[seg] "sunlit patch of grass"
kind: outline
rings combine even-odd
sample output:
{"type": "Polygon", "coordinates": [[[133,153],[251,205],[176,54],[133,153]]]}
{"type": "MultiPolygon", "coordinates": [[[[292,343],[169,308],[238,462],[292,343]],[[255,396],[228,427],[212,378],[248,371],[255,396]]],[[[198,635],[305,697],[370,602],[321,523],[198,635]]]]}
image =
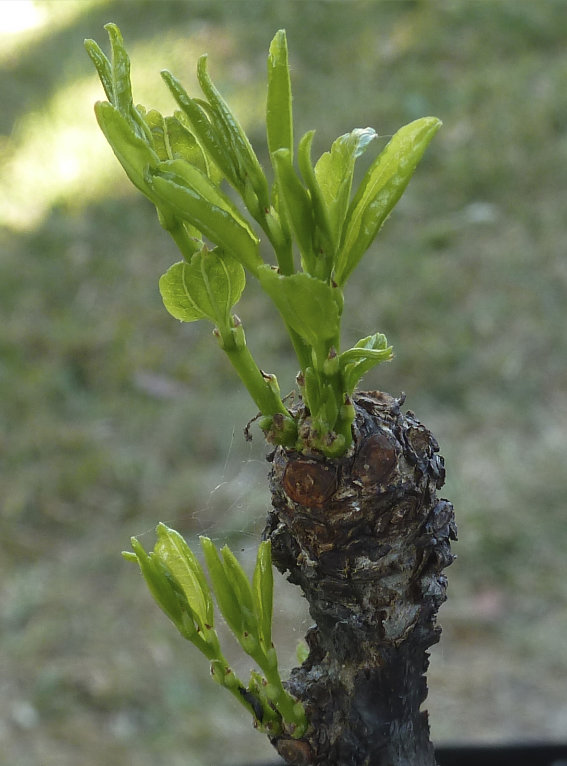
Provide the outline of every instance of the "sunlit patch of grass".
{"type": "Polygon", "coordinates": [[[59,0],[3,0],[0,6],[0,65],[13,60],[32,46],[40,45],[43,39],[48,35],[52,35],[62,28],[71,24],[81,15],[96,7],[106,4],[109,0],[82,0],[78,2],[61,2],[59,0]]]}
{"type": "MultiPolygon", "coordinates": [[[[5,180],[0,188],[0,221],[16,230],[29,230],[37,227],[45,214],[55,203],[64,203],[76,208],[85,206],[103,196],[129,195],[135,193],[110,152],[93,115],[93,103],[105,97],[97,78],[94,74],[59,89],[41,111],[27,114],[17,123],[12,137],[6,147],[6,157],[2,169],[5,180]]],[[[215,50],[213,76],[221,81],[228,76],[222,60],[234,54],[233,41],[227,33],[215,34],[210,26],[201,25],[192,38],[182,40],[173,32],[130,46],[135,103],[143,103],[167,114],[173,113],[177,106],[159,75],[160,69],[169,68],[182,78],[190,92],[197,92],[195,69],[198,56],[205,50],[215,50]]],[[[231,103],[246,129],[261,121],[264,107],[262,87],[258,87],[258,74],[241,66],[236,87],[232,79],[231,103]]],[[[106,35],[103,30],[96,30],[104,46],[106,35]]]]}

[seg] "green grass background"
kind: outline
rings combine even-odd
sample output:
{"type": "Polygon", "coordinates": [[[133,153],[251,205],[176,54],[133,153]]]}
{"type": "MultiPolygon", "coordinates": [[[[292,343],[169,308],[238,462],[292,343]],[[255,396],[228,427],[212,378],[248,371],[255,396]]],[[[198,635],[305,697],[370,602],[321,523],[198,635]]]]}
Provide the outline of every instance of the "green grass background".
{"type": "MultiPolygon", "coordinates": [[[[229,0],[187,1],[47,0],[36,5],[44,24],[0,40],[0,461],[0,601],[1,641],[0,750],[8,766],[220,766],[269,760],[272,750],[228,696],[209,680],[206,664],[178,635],[151,601],[137,572],[119,556],[134,533],[150,548],[156,521],[172,523],[192,541],[203,531],[251,558],[269,501],[262,439],[245,444],[241,430],[255,413],[204,325],[180,325],[161,306],[156,280],[178,256],[148,203],[130,188],[95,125],[91,104],[103,95],[81,44],[86,36],[105,44],[104,22],[120,24],[132,55],[135,98],[148,105],[172,109],[158,70],[169,67],[194,90],[196,56],[208,50],[211,72],[266,160],[262,121],[266,51],[275,30],[287,27],[292,71],[297,136],[316,126],[316,151],[324,151],[339,133],[370,124],[386,138],[405,122],[430,113],[444,121],[411,186],[348,286],[344,344],[380,329],[394,344],[397,359],[367,377],[366,386],[409,395],[407,404],[438,436],[449,472],[444,494],[455,502],[460,534],[447,605],[442,608],[443,642],[432,651],[429,708],[435,741],[558,739],[567,731],[567,594],[565,481],[567,416],[565,204],[567,173],[567,62],[564,0],[390,0],[229,0]]],[[[239,310],[261,367],[278,373],[283,392],[292,389],[295,367],[277,316],[253,283],[239,310]]],[[[292,667],[295,645],[310,623],[297,593],[279,579],[276,600],[277,641],[284,667],[292,667]]]]}

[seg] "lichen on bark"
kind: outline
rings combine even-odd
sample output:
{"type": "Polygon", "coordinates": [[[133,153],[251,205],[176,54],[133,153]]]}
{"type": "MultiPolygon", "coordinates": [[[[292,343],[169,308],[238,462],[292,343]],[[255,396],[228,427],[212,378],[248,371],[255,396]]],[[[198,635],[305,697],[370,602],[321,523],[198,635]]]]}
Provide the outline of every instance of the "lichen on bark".
{"type": "Polygon", "coordinates": [[[302,740],[274,739],[276,748],[289,764],[339,766],[435,766],[434,750],[429,737],[428,714],[420,709],[427,695],[428,648],[439,640],[440,628],[436,623],[437,611],[446,598],[447,580],[442,570],[453,562],[449,541],[457,539],[452,504],[436,495],[446,476],[436,440],[411,412],[402,413],[403,398],[397,399],[378,391],[355,395],[354,443],[347,454],[338,460],[303,454],[279,447],[270,455],[272,506],[263,536],[271,541],[274,564],[304,591],[315,624],[308,632],[309,657],[292,672],[287,688],[304,703],[312,726],[302,740]]]}

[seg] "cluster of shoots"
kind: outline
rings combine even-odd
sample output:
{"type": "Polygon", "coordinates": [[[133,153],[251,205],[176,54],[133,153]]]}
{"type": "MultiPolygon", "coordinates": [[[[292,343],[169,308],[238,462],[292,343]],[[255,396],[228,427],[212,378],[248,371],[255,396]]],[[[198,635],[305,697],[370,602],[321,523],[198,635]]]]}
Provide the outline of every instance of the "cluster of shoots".
{"type": "MultiPolygon", "coordinates": [[[[92,39],[85,46],[97,70],[108,100],[94,106],[98,123],[131,182],[155,205],[161,226],[172,236],[183,258],[161,277],[160,290],[166,309],[184,323],[207,318],[214,326],[214,334],[260,411],[260,425],[269,443],[331,459],[345,454],[352,442],[353,394],[359,381],[374,365],[392,358],[392,350],[381,332],[362,338],[352,348],[340,350],[344,286],[403,192],[440,122],[436,117],[425,117],[402,127],[370,165],[354,193],[352,187],[355,162],[378,137],[373,128],[357,128],[337,138],[314,164],[312,160],[313,131],[307,132],[294,146],[290,76],[285,31],[277,32],[269,48],[266,126],[271,169],[269,181],[242,127],[208,75],[206,55],[198,60],[197,75],[203,96],[191,97],[171,72],[161,74],[178,107],[170,117],[134,104],[130,78],[130,63],[119,28],[108,23],[111,52],[109,59],[92,39]],[[290,410],[282,399],[276,376],[262,370],[247,347],[243,323],[233,310],[244,292],[247,275],[256,278],[279,312],[297,356],[302,406],[290,410]],[[273,263],[263,261],[260,238],[271,243],[273,263]]],[[[305,709],[283,687],[271,636],[273,583],[270,542],[261,542],[251,584],[228,546],[219,553],[209,538],[200,539],[212,586],[211,590],[200,562],[179,534],[160,523],[154,550],[148,554],[135,537],[126,558],[137,562],[155,600],[185,638],[192,642],[209,660],[213,678],[232,693],[251,713],[257,727],[271,735],[303,736],[307,728],[305,709]],[[222,652],[214,625],[213,590],[221,613],[244,651],[261,671],[253,670],[247,685],[234,674],[222,652]]]]}
{"type": "Polygon", "coordinates": [[[252,715],[256,727],[274,737],[283,733],[300,738],[307,729],[304,707],[284,689],[278,668],[278,659],[272,641],[273,581],[270,542],[261,542],[251,583],[237,559],[227,545],[218,551],[211,539],[201,536],[200,542],[219,609],[241,647],[261,671],[251,670],[248,686],[235,674],[222,652],[215,624],[213,596],[201,563],[179,533],[163,524],[157,526],[157,541],[152,552],[147,553],[137,538],[131,538],[133,552],[123,552],[124,557],[137,562],[153,597],[184,638],[193,643],[209,661],[213,679],[228,690],[252,715]]]}
{"type": "Polygon", "coordinates": [[[163,70],[162,76],[178,107],[170,117],[134,104],[130,78],[130,63],[119,28],[109,23],[110,60],[93,40],[86,41],[87,50],[97,69],[108,100],[95,105],[98,123],[131,181],[155,205],[161,225],[171,234],[183,257],[160,278],[160,290],[166,309],[176,318],[187,323],[205,318],[214,324],[214,334],[260,411],[260,424],[269,442],[300,451],[338,458],[352,444],[353,393],[359,381],[371,368],[393,356],[384,334],[376,333],[361,339],[351,348],[341,351],[340,336],[344,286],[402,194],[426,148],[441,123],[436,117],[424,117],[401,128],[369,167],[355,192],[352,188],[355,162],[378,137],[373,128],[357,128],[337,138],[314,164],[311,157],[314,131],[307,132],[294,147],[290,76],[285,31],[278,30],[269,48],[266,127],[271,168],[270,181],[240,124],[209,76],[206,55],[199,59],[196,72],[203,96],[191,97],[172,73],[163,70]],[[242,321],[233,311],[245,288],[246,275],[256,278],[281,315],[301,368],[297,380],[304,406],[291,411],[282,399],[276,376],[262,370],[248,348],[242,321]],[[260,239],[270,242],[274,263],[265,263],[260,250],[260,239]]]}

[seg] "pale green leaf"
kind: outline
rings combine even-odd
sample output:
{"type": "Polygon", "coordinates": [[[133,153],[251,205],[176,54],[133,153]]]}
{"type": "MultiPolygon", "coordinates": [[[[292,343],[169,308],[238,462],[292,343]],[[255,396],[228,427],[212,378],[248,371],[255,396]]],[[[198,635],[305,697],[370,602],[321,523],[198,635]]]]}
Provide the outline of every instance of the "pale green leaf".
{"type": "Polygon", "coordinates": [[[172,575],[184,594],[191,608],[197,617],[199,626],[203,631],[207,626],[212,627],[214,620],[212,597],[202,567],[182,536],[176,531],[163,524],[159,524],[156,531],[158,539],[154,548],[154,555],[160,559],[172,575]]]}
{"type": "Polygon", "coordinates": [[[291,161],[291,152],[287,149],[280,149],[271,155],[276,178],[278,192],[277,196],[280,212],[284,221],[288,223],[294,235],[301,254],[304,271],[311,272],[315,269],[315,255],[313,249],[313,210],[309,194],[297,174],[291,161]]]}
{"type": "Polygon", "coordinates": [[[169,148],[166,136],[167,135],[165,119],[159,111],[154,109],[148,111],[144,116],[144,120],[151,132],[153,144],[153,148],[161,161],[165,161],[172,158],[169,148]]]}
{"type": "Polygon", "coordinates": [[[117,158],[133,184],[147,196],[155,205],[159,204],[156,197],[146,180],[145,175],[148,168],[156,169],[159,164],[159,157],[146,141],[134,132],[130,123],[114,106],[107,102],[96,102],[95,107],[95,113],[100,127],[117,158]]]}
{"type": "Polygon", "coordinates": [[[189,322],[208,317],[217,327],[228,327],[231,309],[239,300],[245,285],[245,273],[243,267],[234,257],[218,248],[210,251],[205,247],[192,256],[190,263],[184,261],[176,263],[160,278],[159,287],[165,307],[171,315],[182,321],[189,322]]]}
{"type": "Polygon", "coordinates": [[[182,617],[182,607],[173,587],[166,574],[153,555],[146,552],[141,544],[136,538],[132,536],[131,543],[134,554],[149,590],[155,601],[174,624],[180,625],[182,617]]]}
{"type": "Polygon", "coordinates": [[[215,545],[210,538],[202,536],[200,540],[209,572],[215,596],[220,609],[227,623],[237,638],[241,637],[244,631],[244,624],[243,617],[238,600],[237,594],[226,572],[215,545]]]}
{"type": "Polygon", "coordinates": [[[238,169],[230,152],[216,126],[212,124],[207,111],[208,105],[200,103],[198,99],[191,98],[176,77],[165,69],[161,73],[163,79],[188,121],[192,132],[201,146],[205,155],[210,157],[228,180],[235,188],[239,188],[238,169]]]}
{"type": "Polygon", "coordinates": [[[393,356],[392,347],[388,345],[387,337],[379,332],[360,340],[354,347],[343,352],[339,357],[346,393],[351,395],[359,381],[368,371],[381,362],[390,361],[393,356]]]}
{"type": "Polygon", "coordinates": [[[244,629],[249,633],[257,637],[258,627],[258,622],[254,608],[254,603],[251,585],[240,563],[228,546],[226,544],[221,550],[223,564],[227,576],[230,580],[237,597],[243,620],[244,629]]]}
{"type": "Polygon", "coordinates": [[[309,191],[313,215],[313,231],[312,236],[315,259],[313,275],[326,280],[330,277],[334,261],[335,252],[338,246],[338,240],[334,235],[330,219],[330,212],[316,176],[311,159],[311,147],[315,131],[310,131],[301,138],[298,147],[298,162],[301,173],[309,191]]]}
{"type": "Polygon", "coordinates": [[[270,45],[268,59],[268,89],[266,113],[267,137],[270,154],[282,148],[289,150],[293,159],[293,134],[292,101],[287,44],[285,30],[281,29],[275,35],[270,45]]]}
{"type": "Polygon", "coordinates": [[[287,276],[280,275],[268,266],[262,266],[258,271],[258,277],[263,288],[269,295],[287,324],[312,346],[317,348],[326,342],[337,342],[340,323],[340,310],[342,295],[339,289],[328,284],[305,273],[299,273],[287,276]]]}
{"type": "Polygon", "coordinates": [[[196,167],[183,160],[178,159],[160,163],[147,179],[153,194],[179,217],[192,225],[216,244],[232,254],[254,274],[262,261],[258,251],[259,240],[230,198],[211,182],[209,178],[196,167]]]}
{"type": "Polygon", "coordinates": [[[373,128],[358,128],[338,137],[333,143],[330,151],[323,154],[316,163],[315,170],[315,175],[328,211],[334,241],[339,243],[343,225],[349,204],[355,161],[366,149],[377,136],[373,128]]]}
{"type": "Polygon", "coordinates": [[[344,227],[342,244],[335,271],[335,279],[338,284],[343,285],[371,243],[405,189],[429,143],[441,125],[441,121],[434,117],[424,117],[401,128],[394,136],[369,169],[364,178],[350,205],[344,227]]]}
{"type": "Polygon", "coordinates": [[[255,609],[258,619],[260,635],[266,651],[270,649],[272,642],[273,590],[273,574],[271,554],[271,541],[262,541],[259,545],[252,583],[252,587],[255,609]]]}
{"type": "Polygon", "coordinates": [[[114,92],[112,78],[112,71],[110,62],[98,44],[93,39],[85,39],[84,44],[88,54],[95,66],[108,101],[112,103],[114,99],[114,92]]]}
{"type": "Polygon", "coordinates": [[[120,30],[115,24],[109,23],[104,26],[108,34],[111,46],[111,70],[113,97],[111,102],[127,120],[136,134],[150,144],[151,136],[149,130],[141,116],[136,109],[133,102],[130,74],[130,62],[120,30]]]}
{"type": "Polygon", "coordinates": [[[218,131],[224,138],[225,150],[229,151],[232,157],[232,163],[238,170],[239,182],[239,190],[244,191],[245,183],[249,182],[254,190],[261,206],[265,208],[268,204],[268,186],[266,178],[256,155],[246,135],[239,122],[209,76],[207,68],[207,56],[203,55],[199,59],[197,67],[197,76],[202,90],[208,100],[218,131]]]}

